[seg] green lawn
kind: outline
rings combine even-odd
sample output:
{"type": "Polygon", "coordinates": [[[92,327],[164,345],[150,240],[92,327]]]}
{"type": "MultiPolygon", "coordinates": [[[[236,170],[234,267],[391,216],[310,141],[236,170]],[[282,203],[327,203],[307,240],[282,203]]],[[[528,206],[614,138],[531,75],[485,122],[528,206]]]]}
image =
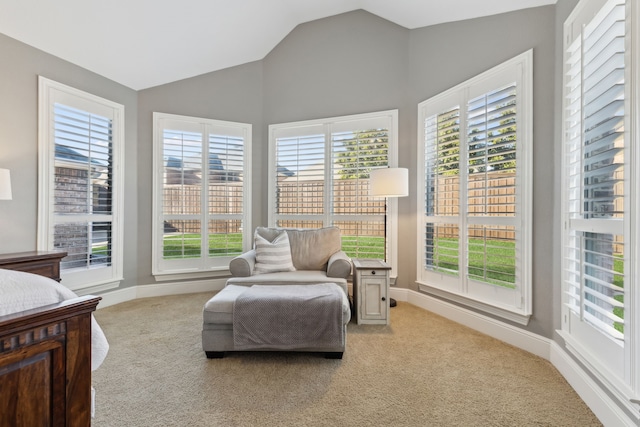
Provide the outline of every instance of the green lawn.
{"type": "MultiPolygon", "coordinates": [[[[624,278],[623,274],[624,270],[624,263],[622,255],[616,255],[614,261],[614,271],[619,274],[614,276],[613,284],[621,289],[624,289],[624,278]]],[[[612,313],[621,319],[624,319],[624,307],[615,307],[612,313]]],[[[614,328],[620,332],[624,334],[624,323],[614,322],[614,328]]],[[[624,294],[614,295],[615,300],[623,304],[624,304],[624,294]]]]}
{"type": "MultiPolygon", "coordinates": [[[[170,235],[164,237],[163,251],[165,259],[178,258],[195,258],[201,256],[201,234],[181,234],[179,235],[170,235]]],[[[231,234],[213,234],[209,236],[209,256],[234,256],[242,254],[242,235],[239,233],[231,234]]]]}
{"type": "MultiPolygon", "coordinates": [[[[469,239],[468,261],[469,265],[468,270],[469,277],[475,280],[515,289],[515,242],[511,241],[493,240],[469,239]]],[[[452,238],[440,238],[433,242],[433,254],[431,270],[456,275],[459,271],[459,240],[452,238]]]]}

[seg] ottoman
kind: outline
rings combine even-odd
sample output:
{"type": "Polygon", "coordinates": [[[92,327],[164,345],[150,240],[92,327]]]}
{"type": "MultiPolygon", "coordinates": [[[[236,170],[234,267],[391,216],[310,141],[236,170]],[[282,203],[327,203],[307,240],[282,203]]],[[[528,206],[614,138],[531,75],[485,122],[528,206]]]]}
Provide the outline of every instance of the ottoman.
{"type": "Polygon", "coordinates": [[[323,352],[327,358],[341,359],[345,349],[346,339],[346,329],[351,317],[350,307],[347,295],[342,288],[334,283],[285,285],[261,285],[245,286],[228,284],[205,304],[203,311],[202,346],[207,358],[222,358],[227,351],[282,351],[323,352]],[[304,320],[311,316],[316,316],[314,321],[304,320]],[[247,332],[252,333],[250,339],[246,339],[247,332]],[[314,342],[315,337],[319,337],[318,342],[314,342]]]}

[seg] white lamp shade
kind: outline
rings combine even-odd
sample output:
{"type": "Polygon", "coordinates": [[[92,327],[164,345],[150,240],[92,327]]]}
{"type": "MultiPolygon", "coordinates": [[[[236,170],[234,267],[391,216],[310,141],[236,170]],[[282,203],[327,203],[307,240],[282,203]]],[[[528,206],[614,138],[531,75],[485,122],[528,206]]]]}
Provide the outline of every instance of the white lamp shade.
{"type": "Polygon", "coordinates": [[[0,200],[11,200],[12,196],[10,176],[10,171],[7,169],[0,169],[0,200]]]}
{"type": "Polygon", "coordinates": [[[382,197],[401,197],[408,196],[408,169],[404,168],[382,168],[380,169],[373,169],[370,173],[370,195],[382,197]]]}

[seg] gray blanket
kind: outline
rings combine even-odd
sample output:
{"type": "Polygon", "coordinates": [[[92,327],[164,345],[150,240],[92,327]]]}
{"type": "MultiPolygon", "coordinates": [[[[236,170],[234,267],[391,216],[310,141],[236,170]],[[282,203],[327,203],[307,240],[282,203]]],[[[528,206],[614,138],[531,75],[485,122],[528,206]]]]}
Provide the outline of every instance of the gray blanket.
{"type": "Polygon", "coordinates": [[[299,285],[254,285],[236,298],[233,310],[233,324],[234,346],[236,350],[277,349],[283,350],[323,348],[340,348],[343,344],[342,288],[332,283],[299,285]]]}

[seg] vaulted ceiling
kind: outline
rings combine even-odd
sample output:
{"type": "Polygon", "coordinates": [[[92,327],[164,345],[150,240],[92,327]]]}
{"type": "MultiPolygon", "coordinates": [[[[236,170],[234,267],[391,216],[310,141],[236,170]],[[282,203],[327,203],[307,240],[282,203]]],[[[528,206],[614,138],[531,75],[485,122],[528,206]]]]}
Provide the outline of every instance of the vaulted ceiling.
{"type": "Polygon", "coordinates": [[[106,77],[135,90],[151,87],[264,58],[293,28],[302,23],[358,9],[362,9],[409,29],[551,4],[557,0],[180,0],[54,0],[0,0],[0,32],[6,35],[106,77]]]}

